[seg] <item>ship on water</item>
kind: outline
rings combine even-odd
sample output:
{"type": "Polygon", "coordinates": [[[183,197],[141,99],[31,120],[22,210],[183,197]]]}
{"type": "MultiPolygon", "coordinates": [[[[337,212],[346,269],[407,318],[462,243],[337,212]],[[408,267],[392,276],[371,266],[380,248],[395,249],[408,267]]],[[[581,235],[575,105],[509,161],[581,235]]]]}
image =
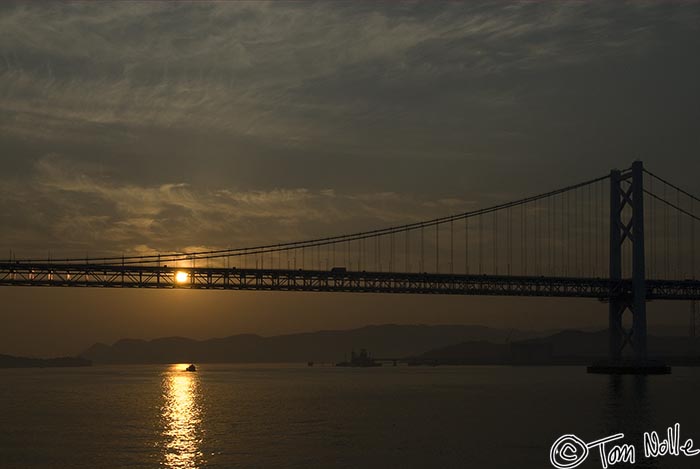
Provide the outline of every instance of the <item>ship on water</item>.
{"type": "Polygon", "coordinates": [[[375,367],[382,366],[382,363],[378,362],[372,358],[371,354],[367,350],[363,348],[358,354],[353,350],[351,353],[351,357],[350,361],[345,361],[337,363],[336,366],[343,367],[375,367]]]}

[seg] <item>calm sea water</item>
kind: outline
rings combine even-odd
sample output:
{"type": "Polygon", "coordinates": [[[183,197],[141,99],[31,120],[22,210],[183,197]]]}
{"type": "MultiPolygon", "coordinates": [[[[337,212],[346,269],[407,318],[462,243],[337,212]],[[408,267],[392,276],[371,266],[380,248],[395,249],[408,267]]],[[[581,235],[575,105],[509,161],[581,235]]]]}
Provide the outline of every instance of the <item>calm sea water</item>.
{"type": "MultiPolygon", "coordinates": [[[[680,422],[682,440],[691,436],[700,444],[700,369],[676,368],[673,375],[642,378],[587,375],[581,367],[388,367],[364,369],[278,365],[274,366],[202,365],[198,373],[184,373],[183,366],[120,366],[65,369],[0,370],[0,468],[42,467],[47,468],[155,467],[170,468],[218,467],[320,467],[433,468],[438,467],[549,468],[549,448],[560,435],[573,432],[587,442],[622,431],[638,448],[636,467],[683,468],[700,467],[700,457],[668,457],[650,461],[642,457],[641,435],[645,431],[665,431],[666,427],[680,422]]],[[[582,467],[601,467],[597,453],[592,452],[582,467]]]]}

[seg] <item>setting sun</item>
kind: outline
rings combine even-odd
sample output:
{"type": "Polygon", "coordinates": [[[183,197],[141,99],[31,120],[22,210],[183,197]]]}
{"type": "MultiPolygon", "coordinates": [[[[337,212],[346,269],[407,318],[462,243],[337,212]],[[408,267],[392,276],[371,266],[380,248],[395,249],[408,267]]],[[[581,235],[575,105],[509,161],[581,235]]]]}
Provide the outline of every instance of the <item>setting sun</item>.
{"type": "Polygon", "coordinates": [[[187,272],[182,271],[178,271],[175,275],[175,279],[177,283],[184,283],[188,281],[189,275],[187,272]]]}

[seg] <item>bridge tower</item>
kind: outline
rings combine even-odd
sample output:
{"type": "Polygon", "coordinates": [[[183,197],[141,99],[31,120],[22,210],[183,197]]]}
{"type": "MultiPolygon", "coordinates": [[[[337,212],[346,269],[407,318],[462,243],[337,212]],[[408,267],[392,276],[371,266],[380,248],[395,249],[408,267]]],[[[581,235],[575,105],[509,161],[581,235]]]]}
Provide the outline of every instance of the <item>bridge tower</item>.
{"type": "Polygon", "coordinates": [[[643,163],[636,160],[629,171],[612,170],[610,176],[610,246],[609,273],[611,281],[618,284],[613,287],[609,304],[609,358],[612,363],[621,362],[622,353],[626,346],[632,345],[635,362],[642,363],[647,360],[646,286],[645,279],[643,163]],[[623,288],[622,277],[622,252],[627,243],[631,244],[632,260],[631,292],[628,288],[623,288]],[[629,310],[632,316],[632,330],[625,330],[622,320],[623,314],[629,310]],[[625,219],[626,213],[630,215],[625,219]]]}

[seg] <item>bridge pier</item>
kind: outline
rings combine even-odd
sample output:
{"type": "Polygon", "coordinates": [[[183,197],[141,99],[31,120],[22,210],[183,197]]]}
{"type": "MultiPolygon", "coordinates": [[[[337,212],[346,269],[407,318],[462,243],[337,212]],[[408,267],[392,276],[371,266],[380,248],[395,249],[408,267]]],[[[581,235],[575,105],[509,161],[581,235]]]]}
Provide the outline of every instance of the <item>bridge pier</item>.
{"type": "MultiPolygon", "coordinates": [[[[622,241],[619,218],[622,210],[620,196],[621,175],[619,170],[612,170],[610,174],[610,203],[609,264],[609,275],[611,283],[619,284],[622,278],[621,269],[621,257],[622,241]]],[[[619,362],[622,354],[624,330],[622,322],[622,314],[626,308],[619,294],[612,294],[609,303],[609,358],[611,362],[619,362]]]]}
{"type": "Polygon", "coordinates": [[[633,297],[632,301],[633,323],[633,348],[636,361],[643,362],[647,360],[647,334],[646,301],[644,219],[643,166],[642,161],[635,161],[632,165],[632,182],[631,186],[632,198],[632,250],[633,264],[632,275],[633,297]]]}
{"type": "Polygon", "coordinates": [[[608,361],[596,364],[588,368],[589,373],[623,374],[664,374],[670,372],[670,368],[664,365],[649,361],[647,353],[646,290],[644,233],[644,208],[643,165],[641,161],[635,161],[630,170],[623,172],[616,170],[610,172],[610,247],[609,274],[612,286],[609,301],[609,354],[608,361]],[[622,275],[622,250],[626,242],[631,243],[632,253],[632,275],[631,290],[623,288],[622,275]],[[628,309],[632,315],[632,329],[628,331],[624,328],[622,320],[624,314],[628,309]],[[632,346],[633,354],[631,358],[623,357],[623,352],[628,344],[632,346]],[[624,219],[625,208],[632,212],[628,220],[624,219]],[[623,187],[623,182],[629,183],[628,187],[623,187]]]}

